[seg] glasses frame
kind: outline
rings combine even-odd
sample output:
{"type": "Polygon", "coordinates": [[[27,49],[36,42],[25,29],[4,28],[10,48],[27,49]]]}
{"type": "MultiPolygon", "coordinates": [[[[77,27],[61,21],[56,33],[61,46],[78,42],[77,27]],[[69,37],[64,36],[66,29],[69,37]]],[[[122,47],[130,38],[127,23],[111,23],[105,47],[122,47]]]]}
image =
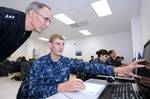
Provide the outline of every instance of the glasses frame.
{"type": "Polygon", "coordinates": [[[37,11],[35,10],[33,10],[33,11],[42,17],[45,21],[46,22],[50,22],[51,24],[51,22],[50,18],[44,16],[37,11]]]}

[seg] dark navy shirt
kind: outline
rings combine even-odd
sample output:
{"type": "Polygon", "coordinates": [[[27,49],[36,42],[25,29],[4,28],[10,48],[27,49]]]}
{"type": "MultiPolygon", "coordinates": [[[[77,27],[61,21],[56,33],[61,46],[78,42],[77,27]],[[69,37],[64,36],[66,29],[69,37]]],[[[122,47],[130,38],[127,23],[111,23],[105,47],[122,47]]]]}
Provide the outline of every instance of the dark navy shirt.
{"type": "Polygon", "coordinates": [[[107,66],[111,66],[109,65],[113,66],[115,65],[111,64],[108,65],[107,62],[103,62],[98,58],[94,58],[96,59],[92,62],[102,64],[107,64],[107,66]]]}
{"type": "Polygon", "coordinates": [[[59,84],[65,82],[69,80],[71,70],[72,71],[82,71],[94,74],[101,74],[114,75],[114,67],[110,66],[106,66],[105,64],[94,63],[90,63],[77,60],[69,58],[62,56],[60,58],[58,61],[59,62],[55,62],[51,59],[50,54],[47,55],[42,57],[34,62],[31,68],[29,76],[28,81],[24,81],[29,83],[27,84],[23,82],[18,92],[21,95],[25,94],[26,89],[23,88],[27,88],[29,97],[33,97],[36,99],[43,99],[57,93],[58,91],[57,89],[59,84]],[[28,84],[28,88],[27,86],[28,84]]]}
{"type": "Polygon", "coordinates": [[[106,63],[106,64],[114,66],[118,65],[117,64],[117,62],[111,57],[109,57],[106,63]]]}
{"type": "Polygon", "coordinates": [[[25,28],[25,24],[26,14],[23,12],[13,9],[4,7],[0,7],[0,62],[4,60],[17,50],[30,36],[31,35],[31,31],[26,31],[25,28]]]}

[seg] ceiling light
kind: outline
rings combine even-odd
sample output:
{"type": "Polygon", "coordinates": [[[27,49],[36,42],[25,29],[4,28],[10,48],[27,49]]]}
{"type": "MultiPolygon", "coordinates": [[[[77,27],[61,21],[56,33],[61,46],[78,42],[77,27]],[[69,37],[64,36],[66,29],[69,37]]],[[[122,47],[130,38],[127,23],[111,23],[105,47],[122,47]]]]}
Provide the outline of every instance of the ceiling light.
{"type": "Polygon", "coordinates": [[[78,32],[82,33],[82,34],[87,36],[88,35],[92,35],[92,33],[91,33],[87,30],[81,30],[78,32]]]}
{"type": "Polygon", "coordinates": [[[49,40],[49,39],[41,37],[37,39],[42,40],[48,42],[49,40]]]}
{"type": "Polygon", "coordinates": [[[93,3],[91,3],[91,5],[94,9],[98,15],[100,17],[107,16],[112,14],[111,10],[108,4],[107,0],[100,0],[98,1],[97,1],[93,3]]]}
{"type": "Polygon", "coordinates": [[[62,13],[59,14],[55,15],[54,17],[60,21],[68,25],[73,24],[76,22],[74,21],[64,14],[62,13]]]}

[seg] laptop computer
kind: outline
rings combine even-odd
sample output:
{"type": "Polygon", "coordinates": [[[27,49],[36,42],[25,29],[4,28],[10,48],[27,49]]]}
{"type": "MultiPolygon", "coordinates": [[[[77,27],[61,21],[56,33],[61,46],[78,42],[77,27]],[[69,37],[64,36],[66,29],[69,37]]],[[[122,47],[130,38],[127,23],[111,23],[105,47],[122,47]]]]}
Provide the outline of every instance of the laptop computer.
{"type": "Polygon", "coordinates": [[[134,85],[133,83],[126,83],[112,84],[108,84],[101,94],[99,95],[98,99],[149,99],[150,95],[150,40],[145,44],[143,54],[144,55],[143,58],[147,61],[144,61],[138,64],[142,64],[146,66],[142,68],[138,68],[137,70],[137,74],[141,76],[143,78],[137,79],[135,79],[137,87],[135,90],[134,85]]]}

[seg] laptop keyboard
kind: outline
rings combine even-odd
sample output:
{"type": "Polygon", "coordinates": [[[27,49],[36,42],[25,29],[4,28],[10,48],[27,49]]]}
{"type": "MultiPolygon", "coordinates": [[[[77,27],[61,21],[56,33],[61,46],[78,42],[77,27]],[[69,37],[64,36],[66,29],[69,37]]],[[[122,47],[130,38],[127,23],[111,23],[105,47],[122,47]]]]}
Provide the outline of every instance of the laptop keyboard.
{"type": "Polygon", "coordinates": [[[124,83],[120,84],[111,84],[107,85],[103,92],[102,92],[98,98],[99,99],[138,99],[136,96],[135,92],[134,91],[131,83],[124,83]]]}

